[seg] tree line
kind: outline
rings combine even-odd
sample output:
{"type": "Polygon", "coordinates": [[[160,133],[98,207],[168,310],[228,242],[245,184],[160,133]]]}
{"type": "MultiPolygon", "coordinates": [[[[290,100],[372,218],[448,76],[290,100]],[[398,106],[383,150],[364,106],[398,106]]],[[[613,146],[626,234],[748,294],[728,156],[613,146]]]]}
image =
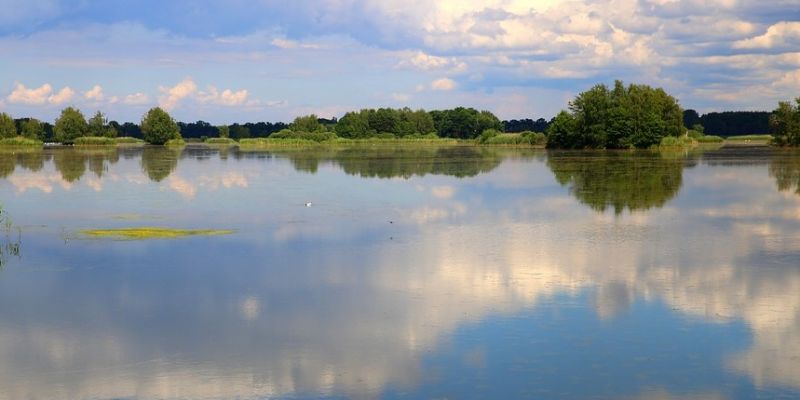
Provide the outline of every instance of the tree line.
{"type": "Polygon", "coordinates": [[[782,101],[774,112],[725,112],[700,115],[694,110],[682,110],[677,100],[662,89],[638,84],[625,85],[617,80],[612,88],[600,83],[576,96],[569,106],[549,121],[542,118],[502,121],[489,111],[463,107],[433,111],[387,108],[369,109],[347,112],[339,119],[326,119],[311,115],[299,116],[290,123],[259,122],[216,126],[204,121],[188,123],[177,122],[163,109],[156,107],[146,112],[140,123],[109,121],[104,113],[98,111],[87,119],[76,107],[66,107],[52,124],[31,118],[12,119],[7,113],[0,113],[0,139],[22,136],[34,140],[70,144],[82,136],[112,138],[123,136],[143,139],[152,145],[185,138],[201,139],[218,137],[238,140],[248,138],[295,138],[321,141],[338,137],[354,139],[371,138],[435,137],[463,139],[477,139],[486,132],[499,133],[545,132],[548,148],[644,148],[659,144],[663,138],[684,136],[689,128],[700,133],[723,135],[771,133],[776,136],[776,144],[800,145],[798,105],[782,101]]]}

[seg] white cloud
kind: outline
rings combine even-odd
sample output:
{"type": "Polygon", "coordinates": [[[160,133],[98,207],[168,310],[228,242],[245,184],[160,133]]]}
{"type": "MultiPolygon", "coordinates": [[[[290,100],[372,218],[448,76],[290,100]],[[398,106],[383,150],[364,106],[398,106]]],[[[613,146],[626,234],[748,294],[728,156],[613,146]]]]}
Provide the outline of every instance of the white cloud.
{"type": "Polygon", "coordinates": [[[71,100],[75,94],[74,90],[68,87],[64,87],[58,92],[49,96],[47,102],[54,105],[59,105],[67,102],[71,100]]]}
{"type": "Polygon", "coordinates": [[[449,91],[455,89],[457,85],[456,82],[451,79],[447,78],[441,78],[433,81],[430,86],[432,90],[449,91]]]}
{"type": "Polygon", "coordinates": [[[44,84],[38,88],[28,88],[24,85],[20,83],[16,83],[15,88],[7,98],[10,103],[16,104],[39,105],[45,104],[52,91],[52,86],[49,84],[44,84]]]}
{"type": "Polygon", "coordinates": [[[96,84],[93,88],[88,91],[84,92],[84,98],[96,102],[101,102],[104,98],[103,88],[96,84]]]}
{"type": "Polygon", "coordinates": [[[150,99],[146,94],[139,92],[124,96],[123,103],[127,105],[143,105],[149,103],[150,99]]]}
{"type": "Polygon", "coordinates": [[[793,47],[796,51],[800,42],[800,22],[779,22],[769,27],[766,32],[762,35],[734,42],[733,48],[740,49],[769,49],[779,47],[793,47]]]}
{"type": "Polygon", "coordinates": [[[163,94],[159,98],[159,105],[166,110],[171,110],[183,99],[193,95],[197,90],[197,86],[191,78],[186,78],[174,86],[170,87],[159,86],[159,91],[163,94]]]}
{"type": "Polygon", "coordinates": [[[202,103],[206,103],[218,105],[231,106],[236,106],[248,104],[249,105],[257,105],[257,103],[250,103],[247,101],[248,95],[248,91],[243,89],[235,92],[229,89],[219,92],[217,88],[209,85],[206,91],[202,91],[197,94],[197,100],[202,103]]]}
{"type": "Polygon", "coordinates": [[[403,93],[393,93],[392,95],[392,99],[399,102],[406,102],[410,100],[411,96],[407,94],[403,93]]]}

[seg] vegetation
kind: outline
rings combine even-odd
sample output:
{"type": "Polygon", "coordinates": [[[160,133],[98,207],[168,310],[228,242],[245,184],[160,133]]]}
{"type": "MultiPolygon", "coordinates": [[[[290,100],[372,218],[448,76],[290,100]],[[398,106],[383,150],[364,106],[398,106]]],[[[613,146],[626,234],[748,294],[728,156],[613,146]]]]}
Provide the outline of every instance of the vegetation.
{"type": "Polygon", "coordinates": [[[172,117],[165,111],[159,107],[156,107],[151,109],[146,113],[141,122],[141,128],[144,139],[147,143],[152,144],[161,145],[165,144],[169,141],[181,138],[179,127],[172,117]]]}
{"type": "Polygon", "coordinates": [[[546,142],[546,136],[544,133],[528,131],[517,133],[503,133],[494,129],[486,129],[477,140],[478,143],[490,145],[524,145],[528,146],[533,145],[544,145],[546,142]]]}
{"type": "Polygon", "coordinates": [[[774,143],[781,146],[800,146],[800,97],[798,97],[793,104],[787,101],[779,102],[779,104],[770,117],[770,122],[771,132],[774,137],[774,143]]]}
{"type": "Polygon", "coordinates": [[[548,147],[561,148],[646,148],[660,143],[665,136],[677,137],[683,133],[682,111],[676,100],[662,89],[658,88],[654,89],[646,85],[630,85],[625,87],[621,81],[616,81],[614,88],[610,89],[604,85],[597,85],[587,91],[580,94],[570,103],[569,112],[561,112],[548,127],[548,147]]]}
{"type": "Polygon", "coordinates": [[[117,144],[141,144],[145,143],[142,139],[138,139],[138,138],[128,136],[125,136],[121,137],[117,137],[114,139],[117,144]]]}
{"type": "Polygon", "coordinates": [[[738,111],[712,112],[701,116],[694,110],[689,109],[683,112],[684,127],[692,129],[697,125],[703,126],[706,133],[725,137],[729,136],[749,134],[766,134],[770,132],[769,119],[770,113],[763,111],[738,111]]]}
{"type": "Polygon", "coordinates": [[[192,236],[205,236],[226,235],[234,233],[234,230],[195,229],[179,229],[159,227],[135,227],[131,228],[101,229],[90,229],[82,230],[81,233],[89,237],[98,238],[108,238],[122,240],[168,239],[192,236]]]}
{"type": "Polygon", "coordinates": [[[9,114],[4,112],[0,114],[0,138],[12,138],[17,136],[17,131],[16,126],[14,121],[9,114]]]}
{"type": "Polygon", "coordinates": [[[269,139],[292,139],[307,140],[317,142],[327,141],[336,139],[337,135],[333,132],[328,132],[324,130],[310,131],[294,131],[290,129],[285,129],[271,135],[269,139]]]}
{"type": "Polygon", "coordinates": [[[98,110],[95,115],[88,120],[88,135],[95,137],[102,137],[113,138],[117,136],[117,132],[115,128],[109,125],[107,119],[103,113],[98,110]]]}
{"type": "Polygon", "coordinates": [[[103,146],[116,145],[117,141],[113,138],[109,137],[87,136],[75,138],[73,145],[86,146],[103,146]]]}
{"type": "Polygon", "coordinates": [[[40,147],[44,144],[42,141],[21,136],[15,136],[17,137],[6,138],[0,139],[0,146],[35,146],[40,147]]]}
{"type": "Polygon", "coordinates": [[[186,145],[186,141],[182,138],[178,137],[180,138],[176,138],[168,140],[164,145],[166,146],[181,147],[186,145]]]}
{"type": "Polygon", "coordinates": [[[725,139],[719,136],[713,135],[705,135],[695,138],[695,140],[699,143],[722,143],[726,140],[725,139]]]}
{"type": "Polygon", "coordinates": [[[54,139],[58,142],[66,144],[71,144],[79,137],[86,136],[88,132],[88,125],[83,115],[79,110],[72,107],[68,107],[61,111],[60,117],[55,121],[54,130],[54,139]]]}
{"type": "Polygon", "coordinates": [[[770,142],[774,139],[772,135],[742,135],[738,136],[731,136],[724,139],[730,141],[761,141],[770,142]]]}
{"type": "Polygon", "coordinates": [[[207,144],[218,145],[236,145],[237,143],[236,141],[227,137],[220,137],[216,138],[208,138],[203,142],[207,144]]]}
{"type": "Polygon", "coordinates": [[[545,133],[550,123],[543,118],[536,119],[538,120],[527,119],[504,121],[503,122],[504,131],[508,133],[519,133],[527,131],[540,132],[545,133]]]}
{"type": "Polygon", "coordinates": [[[27,138],[42,141],[46,139],[44,127],[42,123],[36,119],[31,118],[22,122],[20,131],[21,135],[27,138]]]}
{"type": "Polygon", "coordinates": [[[180,148],[168,147],[155,147],[147,146],[142,150],[141,161],[141,166],[143,171],[153,182],[159,182],[166,178],[176,169],[181,152],[180,148]]]}

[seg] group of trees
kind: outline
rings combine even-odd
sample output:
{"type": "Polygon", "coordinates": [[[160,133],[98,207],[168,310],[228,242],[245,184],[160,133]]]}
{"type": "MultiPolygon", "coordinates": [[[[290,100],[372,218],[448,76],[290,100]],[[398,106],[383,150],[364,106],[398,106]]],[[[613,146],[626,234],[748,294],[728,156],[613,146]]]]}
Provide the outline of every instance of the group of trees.
{"type": "MultiPolygon", "coordinates": [[[[45,139],[45,124],[33,118],[29,118],[18,120],[14,120],[8,113],[0,113],[0,139],[11,138],[18,136],[23,136],[30,139],[41,140],[45,139]]],[[[52,131],[52,126],[49,127],[52,131]]]]}
{"type": "Polygon", "coordinates": [[[773,112],[770,117],[770,125],[774,139],[776,144],[781,145],[800,146],[800,97],[795,99],[795,103],[787,102],[779,102],[778,106],[773,112]]]}
{"type": "Polygon", "coordinates": [[[152,144],[162,144],[171,139],[180,139],[180,130],[177,124],[167,112],[157,107],[152,109],[144,116],[140,125],[128,122],[121,124],[115,121],[109,122],[105,115],[98,110],[88,121],[79,109],[72,107],[63,109],[53,125],[32,118],[14,119],[6,113],[0,113],[0,139],[21,136],[41,141],[52,141],[70,145],[77,139],[83,137],[97,137],[116,138],[120,133],[124,136],[139,137],[152,144]]]}
{"type": "Polygon", "coordinates": [[[606,85],[597,85],[585,92],[579,94],[569,105],[569,111],[562,111],[554,119],[548,129],[548,147],[563,148],[645,148],[658,144],[665,136],[679,136],[684,132],[682,111],[676,99],[666,93],[664,89],[632,84],[625,87],[621,81],[616,81],[613,89],[609,89],[606,85]]]}
{"type": "Polygon", "coordinates": [[[721,136],[725,137],[739,135],[753,135],[770,134],[769,120],[771,113],[766,111],[735,111],[715,112],[699,115],[697,111],[692,109],[684,110],[683,116],[684,126],[688,129],[694,129],[699,126],[703,126],[703,131],[707,134],[721,136]]]}

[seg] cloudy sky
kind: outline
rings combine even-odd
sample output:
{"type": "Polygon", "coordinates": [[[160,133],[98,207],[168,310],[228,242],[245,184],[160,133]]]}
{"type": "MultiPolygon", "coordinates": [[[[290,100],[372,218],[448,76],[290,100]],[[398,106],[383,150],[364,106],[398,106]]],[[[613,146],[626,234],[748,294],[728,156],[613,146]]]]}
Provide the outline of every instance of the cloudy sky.
{"type": "Polygon", "coordinates": [[[288,120],[300,114],[315,113],[323,117],[340,116],[346,111],[366,107],[442,108],[462,105],[491,110],[503,119],[551,117],[577,93],[599,82],[610,83],[615,79],[664,87],[686,107],[702,110],[772,110],[778,101],[800,96],[800,6],[797,0],[610,0],[606,1],[514,0],[258,0],[140,0],[0,0],[0,109],[16,117],[31,116],[51,121],[65,105],[75,105],[87,112],[104,110],[112,120],[138,121],[147,108],[157,105],[169,109],[178,120],[216,122],[288,120]]]}

